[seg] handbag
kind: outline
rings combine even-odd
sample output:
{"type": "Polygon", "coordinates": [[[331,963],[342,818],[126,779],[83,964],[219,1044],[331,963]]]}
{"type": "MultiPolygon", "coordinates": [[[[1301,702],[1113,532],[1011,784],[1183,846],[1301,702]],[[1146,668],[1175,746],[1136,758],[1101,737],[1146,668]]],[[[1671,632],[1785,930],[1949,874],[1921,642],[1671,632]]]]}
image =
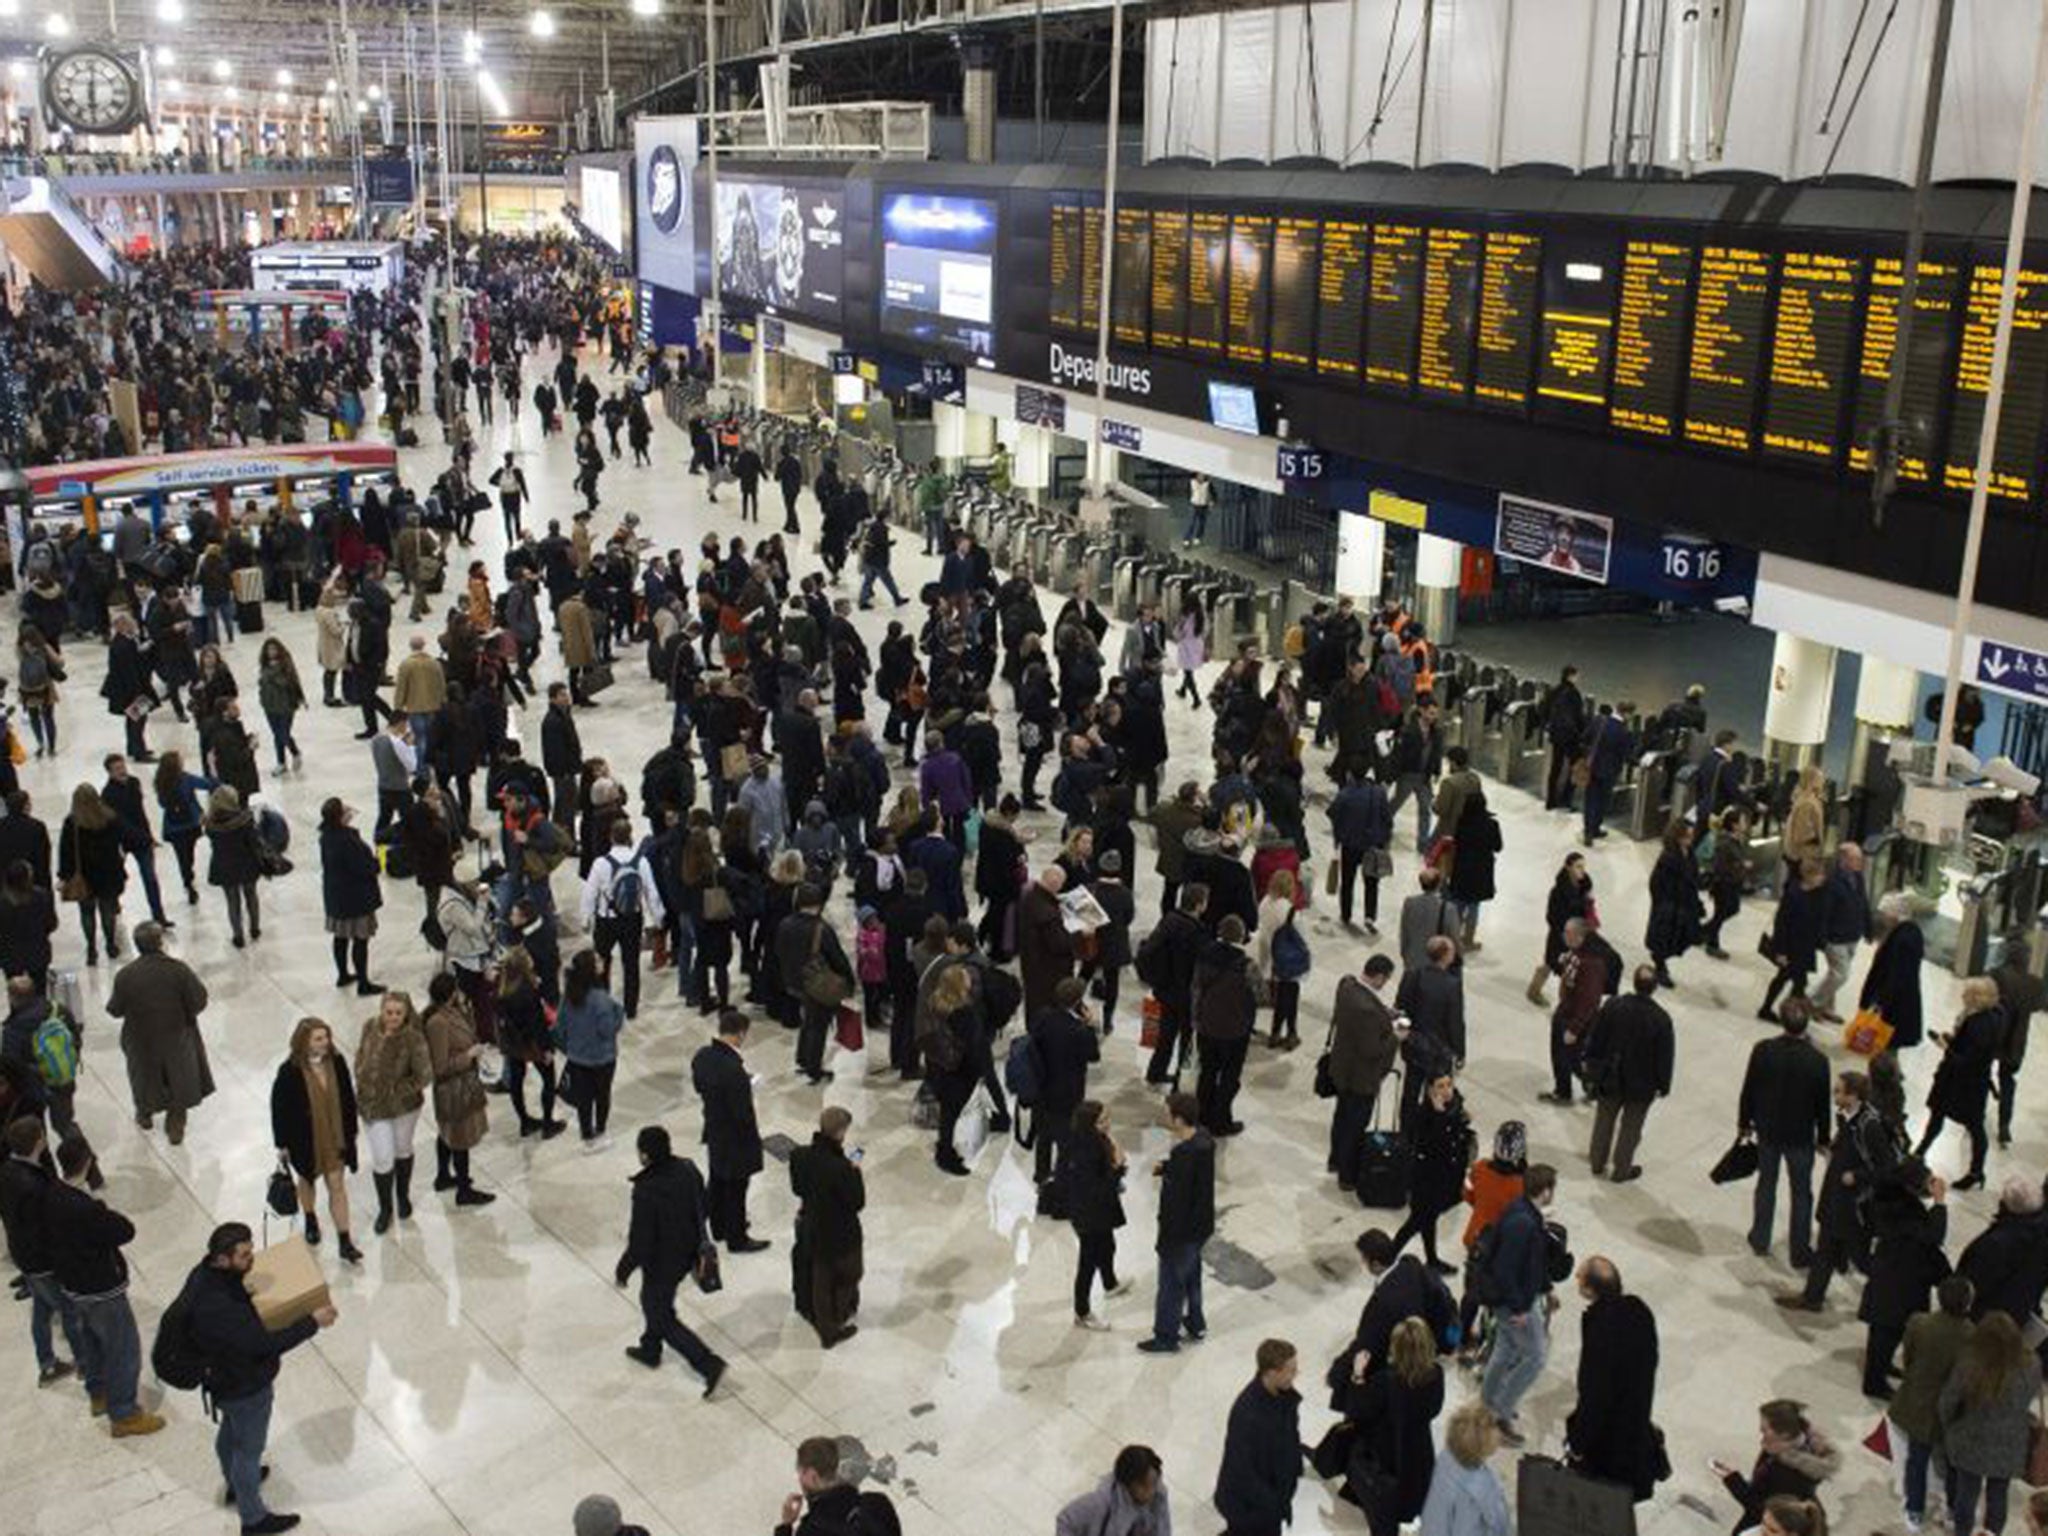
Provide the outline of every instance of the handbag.
{"type": "Polygon", "coordinates": [[[611,663],[600,661],[583,669],[580,679],[583,693],[587,698],[594,697],[613,686],[615,679],[611,663]]]}
{"type": "Polygon", "coordinates": [[[1324,884],[1326,895],[1335,896],[1339,893],[1341,859],[1332,859],[1327,864],[1324,884]]]}
{"type": "Polygon", "coordinates": [[[717,1251],[714,1247],[708,1246],[701,1250],[692,1275],[703,1294],[714,1294],[722,1289],[723,1283],[717,1251]]]}
{"type": "Polygon", "coordinates": [[[1767,930],[1758,937],[1757,951],[1760,956],[1775,967],[1777,963],[1777,956],[1773,947],[1771,933],[1767,930]]]}
{"type": "Polygon", "coordinates": [[[91,888],[82,868],[82,836],[75,822],[73,828],[73,845],[74,873],[61,880],[58,893],[61,900],[81,904],[91,896],[91,888]]]}
{"type": "Polygon", "coordinates": [[[847,1051],[855,1051],[864,1049],[864,1025],[859,1011],[842,1005],[838,1010],[835,1037],[836,1042],[841,1049],[847,1051]]]}
{"type": "Polygon", "coordinates": [[[281,1157],[277,1167],[270,1176],[267,1184],[265,1202],[270,1211],[282,1218],[291,1218],[298,1210],[296,1182],[287,1159],[281,1157]]]}
{"type": "Polygon", "coordinates": [[[1876,1009],[1860,1009],[1843,1027],[1842,1044],[1849,1052],[1867,1058],[1876,1057],[1887,1048],[1893,1036],[1893,1028],[1876,1009]]]}
{"type": "Polygon", "coordinates": [[[733,741],[720,749],[720,767],[722,775],[729,781],[736,781],[745,778],[749,771],[749,754],[744,743],[733,741]]]}
{"type": "Polygon", "coordinates": [[[853,984],[840,972],[823,959],[820,950],[825,929],[823,919],[815,923],[810,948],[799,977],[800,991],[805,1001],[816,1006],[837,1008],[851,997],[853,984]]]}
{"type": "Polygon", "coordinates": [[[1738,1182],[1754,1176],[1759,1168],[1759,1153],[1755,1142],[1739,1138],[1719,1159],[1710,1172],[1710,1180],[1717,1185],[1738,1182]]]}
{"type": "Polygon", "coordinates": [[[735,914],[730,894],[723,885],[712,885],[704,889],[702,901],[703,917],[709,923],[731,922],[735,914]]]}
{"type": "Polygon", "coordinates": [[[1574,760],[1570,768],[1570,781],[1573,787],[1583,789],[1590,784],[1592,776],[1590,759],[1582,757],[1574,760]]]}

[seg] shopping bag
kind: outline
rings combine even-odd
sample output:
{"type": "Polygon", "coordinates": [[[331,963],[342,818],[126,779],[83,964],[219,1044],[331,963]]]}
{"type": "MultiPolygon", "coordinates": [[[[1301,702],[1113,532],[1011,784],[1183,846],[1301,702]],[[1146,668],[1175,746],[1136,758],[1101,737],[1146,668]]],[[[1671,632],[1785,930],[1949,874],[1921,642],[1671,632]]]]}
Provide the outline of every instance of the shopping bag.
{"type": "Polygon", "coordinates": [[[735,742],[726,744],[720,751],[720,769],[727,782],[735,782],[745,778],[749,771],[749,754],[744,743],[735,742]]]}
{"type": "Polygon", "coordinates": [[[842,1006],[837,1009],[837,1020],[835,1039],[841,1050],[856,1051],[864,1049],[864,1027],[860,1012],[850,1007],[842,1006]]]}
{"type": "Polygon", "coordinates": [[[1325,894],[1334,897],[1339,893],[1341,857],[1334,857],[1327,862],[1325,880],[1325,894]]]}
{"type": "Polygon", "coordinates": [[[1862,1440],[1863,1447],[1887,1462],[1893,1458],[1889,1432],[1889,1419],[1881,1416],[1873,1428],[1862,1440]]]}
{"type": "Polygon", "coordinates": [[[1163,1008],[1157,997],[1149,994],[1143,1000],[1141,1007],[1140,1045],[1142,1049],[1153,1050],[1158,1046],[1161,1036],[1163,1008]]]}
{"type": "Polygon", "coordinates": [[[1852,1053],[1869,1059],[1881,1053],[1889,1046],[1894,1030],[1876,1009],[1865,1008],[1860,1010],[1843,1026],[1842,1045],[1852,1053]]]}
{"type": "Polygon", "coordinates": [[[955,1153],[965,1162],[972,1162],[988,1140],[991,1106],[985,1089],[977,1087],[972,1097],[957,1119],[953,1138],[955,1153]]]}

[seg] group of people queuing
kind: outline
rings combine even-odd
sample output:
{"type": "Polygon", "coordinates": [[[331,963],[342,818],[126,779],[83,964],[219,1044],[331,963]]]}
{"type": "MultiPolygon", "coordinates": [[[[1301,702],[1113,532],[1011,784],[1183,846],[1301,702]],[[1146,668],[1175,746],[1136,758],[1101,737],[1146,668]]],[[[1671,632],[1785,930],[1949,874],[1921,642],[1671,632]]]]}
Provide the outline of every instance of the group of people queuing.
{"type": "MultiPolygon", "coordinates": [[[[1254,640],[1212,657],[1202,610],[1147,607],[1118,631],[1087,588],[1051,593],[951,522],[943,471],[918,481],[934,579],[899,591],[889,521],[829,451],[815,476],[737,417],[693,424],[690,470],[738,480],[745,523],[767,478],[784,497],[783,527],[664,548],[598,492],[607,454],[652,452],[641,369],[577,257],[540,242],[454,252],[477,301],[455,345],[394,303],[351,332],[381,341],[383,416],[403,429],[428,357],[449,463],[424,497],[400,484],[291,514],[197,512],[174,539],[133,513],[98,540],[38,540],[17,634],[17,694],[39,748],[56,754],[67,651],[105,635],[104,706],[123,732],[53,833],[0,759],[0,964],[10,989],[0,1069],[0,1202],[45,1385],[75,1376],[120,1437],[154,1431],[121,1248],[134,1239],[74,1108],[86,1006],[57,954],[60,909],[75,907],[87,966],[117,962],[108,991],[137,1125],[177,1145],[209,1097],[208,983],[176,953],[155,850],[170,843],[191,910],[202,842],[236,948],[261,944],[265,882],[317,880],[340,1001],[280,1029],[269,1122],[300,1235],[351,1265],[414,1222],[416,1138],[431,1099],[435,1179],[452,1212],[491,1204],[471,1165],[502,1095],[517,1137],[542,1148],[568,1131],[605,1150],[621,1056],[702,1026],[687,1072],[701,1118],[702,1168],[657,1119],[636,1126],[627,1239],[613,1278],[639,1287],[638,1366],[679,1354],[711,1396],[730,1367],[677,1311],[769,1245],[748,1212],[767,1151],[755,1093],[775,1025],[815,1102],[789,1155],[792,1308],[830,1351],[858,1336],[869,1186],[852,1113],[821,1090],[852,1060],[903,1085],[880,1116],[929,1130],[935,1170],[961,1180],[993,1136],[1030,1149],[1040,1220],[1072,1228],[1074,1327],[1105,1334],[1136,1279],[1117,1239],[1151,1183],[1154,1303],[1134,1349],[1169,1356],[1205,1341],[1204,1258],[1230,1194],[1229,1144],[1280,1097],[1244,1081],[1256,1048],[1289,1094],[1326,1100],[1331,1191],[1381,1213],[1355,1242],[1371,1298],[1325,1373],[1332,1419],[1307,1464],[1359,1506],[1373,1535],[1495,1536],[1511,1527],[1493,1455],[1540,1433],[1522,1412],[1569,1297],[1581,1304],[1577,1404],[1561,1426],[1571,1473],[1649,1497],[1672,1463],[1656,1421],[1657,1315],[1607,1255],[1574,1255],[1561,1214],[1568,1140],[1586,1135],[1591,1179],[1638,1180],[1650,1108],[1677,1090],[1674,1022],[1659,1000],[1696,944],[1713,957],[1753,883],[1746,808],[1726,732],[1703,755],[1696,812],[1659,854],[1642,959],[1631,966],[1602,926],[1584,851],[1558,870],[1527,995],[1548,1010],[1549,1121],[1474,1125],[1464,1068],[1488,1037],[1464,990],[1506,845],[1487,786],[1441,722],[1454,701],[1426,628],[1400,604],[1317,603],[1270,658],[1254,640]],[[517,453],[482,474],[469,415],[520,409],[531,352],[558,353],[532,395],[541,418],[578,417],[577,512],[543,519],[517,453]],[[296,724],[308,708],[358,713],[360,799],[326,796],[295,868],[246,705],[264,716],[272,777],[304,771],[296,724]],[[409,885],[432,975],[402,979],[372,949],[409,885]],[[660,747],[636,766],[605,749],[608,691],[663,722],[660,747]],[[1112,1104],[1123,1061],[1160,1093],[1161,1156],[1112,1104]],[[1174,764],[1167,709],[1210,725],[1206,777],[1174,764]],[[1352,953],[1317,966],[1310,898],[1320,882],[1352,953]],[[1323,1049],[1298,1058],[1304,992],[1330,999],[1323,1049]],[[505,526],[498,560],[465,555],[493,498],[505,526]],[[1383,892],[1411,800],[1413,886],[1383,892]],[[159,754],[146,733],[163,705],[193,730],[159,754]],[[873,648],[859,620],[879,584],[896,604],[873,648]],[[629,384],[599,384],[578,348],[595,337],[629,384]],[[375,1215],[357,1222],[350,1185],[367,1150],[375,1215]],[[311,626],[261,628],[264,603],[312,610],[311,626]],[[122,930],[131,866],[150,916],[122,930]],[[806,490],[817,505],[814,570],[797,513],[806,490]]],[[[1904,900],[1870,902],[1856,845],[1828,846],[1814,781],[1787,817],[1767,1017],[1737,1097],[1735,1132],[1757,1166],[1750,1247],[1772,1252],[1780,1172],[1790,1189],[1791,1310],[1822,1311],[1832,1282],[1861,1274],[1865,1392],[1890,1402],[1908,1522],[1929,1520],[1936,1487],[1958,1529],[2000,1530],[2025,1457],[2048,1229],[2039,1181],[2007,1178],[1994,1221],[1963,1243],[1927,1157],[1948,1121],[1964,1126],[1982,1184],[1994,1086],[2004,1142],[2037,983],[2016,962],[1967,985],[1917,1141],[1909,1135],[1899,1053],[1921,1044],[1920,933],[1904,900]],[[1875,942],[1857,1000],[1888,1032],[1866,1064],[1836,1072],[1808,1031],[1841,1018],[1859,946],[1875,942]]],[[[213,1230],[151,1359],[190,1358],[220,1411],[219,1460],[245,1531],[290,1529],[259,1487],[277,1359],[336,1315],[266,1334],[247,1305],[248,1228],[213,1230]]],[[[1278,1536],[1304,1468],[1297,1344],[1269,1338],[1227,1416],[1212,1500],[1234,1536],[1278,1536]]],[[[1824,1536],[1833,1441],[1798,1402],[1765,1402],[1756,1466],[1724,1475],[1745,1532],[1824,1536]]],[[[1569,670],[1548,702],[1551,805],[1598,843],[1611,790],[1636,749],[1621,709],[1586,709],[1569,670]]],[[[1162,1458],[1136,1444],[1058,1518],[1062,1536],[1171,1536],[1162,1458]]],[[[837,1442],[806,1440],[780,1529],[809,1536],[891,1528],[894,1510],[842,1478],[837,1442]]],[[[579,1508],[577,1530],[621,1531],[615,1503],[579,1508]]],[[[1697,692],[1672,717],[1704,735],[1697,692]]]]}

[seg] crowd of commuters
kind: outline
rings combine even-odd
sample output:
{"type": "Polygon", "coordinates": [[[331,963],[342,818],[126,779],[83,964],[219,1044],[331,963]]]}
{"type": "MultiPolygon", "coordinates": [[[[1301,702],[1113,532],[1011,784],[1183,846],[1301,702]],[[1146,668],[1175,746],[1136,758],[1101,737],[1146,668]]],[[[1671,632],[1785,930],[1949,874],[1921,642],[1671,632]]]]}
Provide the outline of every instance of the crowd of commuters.
{"type": "MultiPolygon", "coordinates": [[[[1266,1339],[1228,1410],[1210,1498],[1233,1536],[1278,1536],[1305,1473],[1336,1485],[1374,1535],[1497,1536],[1511,1525],[1495,1453],[1541,1432],[1526,1409],[1569,1305],[1582,1334],[1565,1472],[1646,1500],[1672,1470],[1657,1411],[1657,1308],[1606,1255],[1574,1252],[1560,1211],[1644,1176],[1652,1106],[1682,1091],[1666,992],[1695,948],[1713,958],[1752,885],[1749,802],[1727,733],[1704,743],[1694,813],[1664,840],[1642,944],[1603,929],[1585,854],[1562,861],[1537,928],[1492,918],[1487,943],[1528,942],[1530,1002],[1549,1011],[1546,1104],[1593,1113],[1476,1125],[1462,1079],[1478,1035],[1464,984],[1508,849],[1485,782],[1444,732],[1433,642],[1401,605],[1318,604],[1270,658],[1252,641],[1210,658],[1200,617],[1145,609],[1118,636],[1092,596],[1004,573],[952,518],[942,470],[918,482],[936,581],[898,594],[887,527],[857,475],[759,452],[736,416],[694,424],[689,470],[738,480],[745,522],[764,479],[782,491],[784,525],[662,549],[602,489],[612,459],[649,456],[660,359],[638,358],[585,258],[537,241],[455,253],[473,305],[452,349],[400,292],[292,355],[215,355],[180,322],[191,286],[232,280],[233,257],[184,254],[150,267],[128,295],[88,303],[36,293],[11,334],[37,384],[31,456],[105,453],[113,427],[96,326],[128,332],[157,433],[273,435],[322,391],[360,395],[395,433],[427,402],[449,461],[428,487],[325,502],[308,519],[197,512],[176,540],[131,513],[103,563],[46,538],[21,601],[18,692],[39,749],[84,740],[105,771],[75,785],[54,831],[2,766],[0,964],[8,978],[0,1203],[45,1385],[75,1375],[117,1437],[155,1431],[121,1249],[132,1237],[74,1107],[85,1010],[69,966],[106,964],[136,1124],[177,1144],[217,1090],[207,1051],[214,989],[180,957],[156,862],[169,843],[190,913],[205,869],[237,949],[265,950],[265,884],[317,885],[334,964],[335,1006],[278,1027],[269,1125],[298,1234],[350,1266],[415,1221],[415,1146],[430,1110],[438,1194],[454,1214],[491,1203],[471,1157],[492,1136],[608,1147],[622,1045],[684,1017],[703,1165],[655,1117],[629,1127],[638,1163],[616,1282],[639,1288],[638,1366],[678,1353],[712,1396],[731,1367],[681,1315],[736,1260],[770,1247],[749,1222],[750,1183],[769,1166],[754,1086],[779,1024],[804,1083],[821,1090],[860,1046],[952,1186],[995,1135],[1031,1147],[1039,1218],[1073,1229],[1075,1327],[1114,1332],[1113,1300],[1153,1284],[1144,1354],[1170,1356],[1205,1340],[1204,1259],[1230,1195],[1226,1146],[1275,1105],[1269,1078],[1328,1101],[1331,1187],[1385,1213],[1355,1239],[1370,1299],[1326,1375],[1331,1422],[1305,1423],[1295,1341],[1266,1339]],[[293,721],[310,708],[359,712],[358,804],[333,794],[297,848],[263,780],[305,772],[293,721]],[[518,457],[478,471],[472,421],[532,400],[544,431],[575,418],[578,512],[544,519],[518,457]],[[1104,1041],[1137,1033],[1166,1151],[1144,1163],[1104,1041]],[[609,706],[629,697],[668,727],[642,764],[608,748],[609,706]],[[104,647],[103,711],[64,696],[66,652],[104,647]],[[1303,912],[1323,870],[1346,943],[1318,957],[1303,912]],[[1172,760],[1168,707],[1208,725],[1209,774],[1172,760]],[[1324,1047],[1291,1066],[1304,994],[1330,1002],[1324,1047]],[[878,581],[901,611],[874,645],[857,620],[878,581]],[[1144,1207],[1154,1276],[1141,1280],[1118,1235],[1144,1207]],[[379,943],[394,921],[435,951],[430,972],[379,943]],[[505,531],[497,559],[467,554],[494,499],[505,531]],[[821,570],[797,541],[803,496],[816,503],[821,570]],[[349,1186],[367,1152],[375,1215],[357,1220],[349,1186]],[[184,727],[159,754],[147,735],[167,707],[184,727]],[[264,607],[314,622],[242,633],[264,607]],[[1421,867],[1395,890],[1395,849],[1421,867]]],[[[2048,1233],[2039,1180],[2006,1169],[1990,1226],[1951,1232],[1948,1194],[1991,1178],[2041,986],[2016,961],[1968,984],[1953,1028],[1926,1030],[1912,905],[1870,896],[1858,846],[1828,843],[1818,778],[1807,778],[1785,817],[1761,1040],[1728,1107],[1756,1171],[1749,1247],[1770,1255],[1787,1186],[1793,1311],[1822,1312],[1837,1281],[1860,1286],[1864,1392],[1890,1403],[1905,1519],[1999,1532],[2027,1460],[2048,1233]],[[1884,1024],[1855,1070],[1836,1070],[1808,1035],[1847,1012],[1884,1024]],[[1915,1140],[1898,1053],[1942,1053],[1915,1140]],[[1951,1121],[1969,1136],[1970,1174],[1949,1187],[1925,1163],[1951,1121]]],[[[245,1531],[291,1528],[262,1498],[262,1453],[280,1356],[337,1319],[331,1307],[271,1334],[249,1306],[250,1231],[217,1227],[149,1354],[158,1371],[187,1356],[219,1415],[220,1466],[245,1531]]],[[[787,1279],[793,1309],[831,1350],[859,1335],[869,1184],[853,1114],[820,1091],[784,1160],[797,1211],[787,1279]]],[[[1764,1402],[1755,1465],[1717,1467],[1747,1532],[1824,1536],[1836,1441],[1797,1401],[1764,1402]]],[[[1546,700],[1547,804],[1594,844],[1632,741],[1624,709],[1588,706],[1569,668],[1546,700]]],[[[1166,1467],[1135,1444],[1058,1515],[1061,1536],[1171,1536],[1166,1467]]],[[[843,1476],[839,1441],[805,1440],[779,1529],[806,1536],[896,1529],[890,1501],[843,1476]]],[[[595,1496],[576,1510],[577,1532],[628,1532],[617,1504],[595,1496]]],[[[1662,722],[1706,735],[1697,690],[1662,722]]]]}

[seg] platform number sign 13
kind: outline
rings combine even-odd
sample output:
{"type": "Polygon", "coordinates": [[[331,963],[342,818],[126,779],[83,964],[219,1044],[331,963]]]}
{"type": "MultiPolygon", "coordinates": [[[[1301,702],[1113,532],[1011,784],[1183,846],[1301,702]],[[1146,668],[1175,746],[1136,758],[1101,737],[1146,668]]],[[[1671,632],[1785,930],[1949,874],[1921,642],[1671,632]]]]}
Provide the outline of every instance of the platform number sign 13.
{"type": "Polygon", "coordinates": [[[1667,536],[1661,544],[1662,574],[1665,580],[1681,586],[1703,586],[1712,584],[1721,578],[1724,562],[1723,551],[1719,545],[1706,540],[1680,536],[1667,536]]]}
{"type": "Polygon", "coordinates": [[[1326,470],[1325,456],[1321,450],[1304,446],[1282,445],[1277,449],[1277,477],[1284,483],[1322,480],[1326,470]]]}

